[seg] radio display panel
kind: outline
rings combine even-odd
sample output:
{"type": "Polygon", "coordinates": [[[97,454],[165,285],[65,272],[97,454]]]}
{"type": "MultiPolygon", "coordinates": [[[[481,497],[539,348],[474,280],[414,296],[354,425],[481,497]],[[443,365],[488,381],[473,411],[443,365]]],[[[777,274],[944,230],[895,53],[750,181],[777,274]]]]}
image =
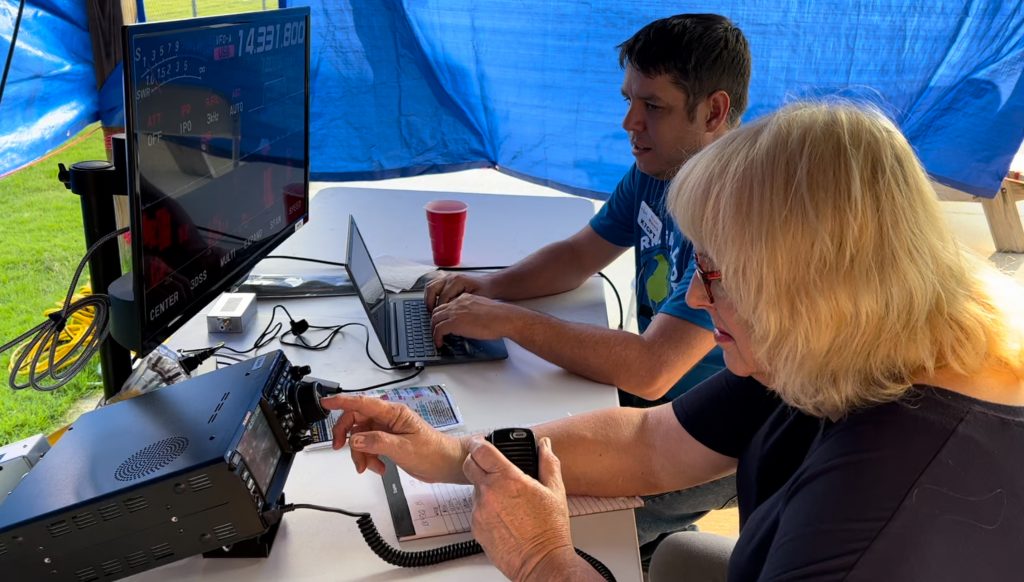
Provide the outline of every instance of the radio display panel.
{"type": "Polygon", "coordinates": [[[138,310],[142,354],[148,352],[245,274],[263,257],[308,220],[308,97],[309,12],[308,7],[225,16],[125,26],[123,39],[134,299],[138,310]]]}

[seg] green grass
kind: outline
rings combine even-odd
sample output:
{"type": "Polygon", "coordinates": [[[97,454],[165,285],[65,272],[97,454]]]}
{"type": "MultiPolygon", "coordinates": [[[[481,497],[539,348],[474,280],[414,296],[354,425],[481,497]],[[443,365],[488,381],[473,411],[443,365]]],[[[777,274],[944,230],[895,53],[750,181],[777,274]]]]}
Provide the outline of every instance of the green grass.
{"type": "MultiPolygon", "coordinates": [[[[79,198],[57,181],[57,162],[68,164],[83,160],[106,159],[102,133],[94,124],[82,132],[83,139],[29,167],[0,180],[0,215],[4,223],[0,236],[0,343],[4,343],[43,321],[43,312],[62,300],[85,249],[79,198]]],[[[98,399],[102,393],[95,360],[66,386],[47,394],[30,389],[14,391],[7,387],[9,352],[0,355],[0,373],[4,374],[0,394],[0,445],[42,432],[48,433],[68,420],[67,415],[74,405],[85,397],[98,399]]]]}
{"type": "MultiPolygon", "coordinates": [[[[201,17],[262,10],[265,4],[268,9],[275,8],[279,5],[279,0],[196,0],[196,15],[201,17]]],[[[150,22],[193,17],[193,11],[192,2],[188,0],[144,0],[146,20],[150,22]]]]}

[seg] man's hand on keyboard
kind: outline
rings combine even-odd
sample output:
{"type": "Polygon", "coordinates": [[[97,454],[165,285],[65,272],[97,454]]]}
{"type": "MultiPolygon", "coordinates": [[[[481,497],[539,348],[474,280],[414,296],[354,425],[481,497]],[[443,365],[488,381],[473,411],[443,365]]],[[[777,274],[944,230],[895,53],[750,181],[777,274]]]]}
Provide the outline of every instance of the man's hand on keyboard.
{"type": "Polygon", "coordinates": [[[523,308],[476,295],[463,294],[448,302],[437,306],[433,311],[431,319],[435,346],[441,347],[445,335],[454,334],[468,338],[486,340],[498,339],[508,335],[509,326],[513,324],[516,316],[523,308]]]}
{"type": "Polygon", "coordinates": [[[382,475],[386,469],[379,457],[386,456],[412,476],[424,482],[467,482],[461,468],[467,453],[461,440],[436,430],[407,406],[370,397],[339,395],[320,400],[322,405],[327,410],[342,410],[343,414],[333,428],[333,449],[340,449],[348,442],[357,472],[361,473],[368,469],[382,475]]]}
{"type": "Polygon", "coordinates": [[[426,286],[424,292],[424,300],[428,310],[432,310],[439,306],[447,303],[459,296],[465,294],[473,294],[488,297],[493,295],[490,288],[490,281],[487,275],[472,275],[465,273],[450,273],[445,273],[429,282],[426,286]]]}

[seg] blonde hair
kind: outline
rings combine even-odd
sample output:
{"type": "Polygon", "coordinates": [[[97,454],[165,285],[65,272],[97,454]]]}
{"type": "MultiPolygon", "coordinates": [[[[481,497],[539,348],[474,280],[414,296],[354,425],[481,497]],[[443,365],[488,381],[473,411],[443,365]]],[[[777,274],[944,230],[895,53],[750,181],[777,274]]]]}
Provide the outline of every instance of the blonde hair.
{"type": "Polygon", "coordinates": [[[796,103],[723,137],[690,160],[672,181],[668,204],[682,231],[722,271],[724,292],[750,330],[755,355],[765,367],[772,387],[786,402],[813,415],[837,418],[857,407],[899,399],[917,377],[945,368],[967,375],[996,365],[1024,378],[1024,317],[1016,305],[1024,301],[1024,290],[979,260],[963,253],[941,215],[934,191],[910,146],[895,125],[878,111],[846,104],[796,103]]]}

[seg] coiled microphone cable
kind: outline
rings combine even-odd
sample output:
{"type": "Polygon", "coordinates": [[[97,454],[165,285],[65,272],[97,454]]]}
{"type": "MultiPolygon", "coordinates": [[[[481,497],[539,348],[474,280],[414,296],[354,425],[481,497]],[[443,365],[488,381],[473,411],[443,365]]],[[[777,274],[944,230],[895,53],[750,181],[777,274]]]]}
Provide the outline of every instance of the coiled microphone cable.
{"type": "MultiPolygon", "coordinates": [[[[427,566],[482,553],[484,548],[475,540],[469,540],[429,550],[415,551],[405,551],[395,548],[382,538],[374,523],[370,514],[365,512],[353,512],[338,508],[309,504],[286,504],[273,511],[276,515],[269,516],[272,520],[286,513],[299,509],[307,509],[335,513],[357,518],[357,525],[364,539],[372,551],[388,564],[406,568],[427,566]]],[[[586,561],[607,581],[615,582],[615,577],[607,567],[596,558],[575,547],[575,552],[586,561]]]]}

